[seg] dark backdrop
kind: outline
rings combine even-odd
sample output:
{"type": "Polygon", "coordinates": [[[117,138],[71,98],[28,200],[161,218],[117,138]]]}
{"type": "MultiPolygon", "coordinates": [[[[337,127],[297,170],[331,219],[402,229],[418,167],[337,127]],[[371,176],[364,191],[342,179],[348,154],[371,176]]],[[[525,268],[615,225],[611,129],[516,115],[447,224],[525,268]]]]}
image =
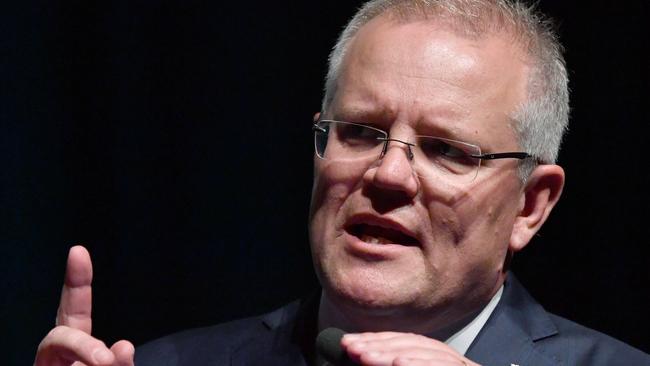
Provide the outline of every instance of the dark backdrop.
{"type": "MultiPolygon", "coordinates": [[[[83,242],[95,259],[94,333],[110,343],[123,336],[138,344],[171,332],[264,312],[309,291],[316,283],[309,257],[306,228],[311,178],[311,117],[319,108],[327,55],[339,31],[360,2],[76,1],[35,1],[3,7],[0,24],[0,140],[1,186],[0,329],[3,364],[30,364],[37,344],[53,324],[68,247],[83,242]]],[[[541,7],[558,19],[570,71],[573,108],[571,126],[559,161],[567,170],[565,196],[540,234],[514,264],[516,273],[547,308],[649,351],[647,229],[650,174],[648,170],[648,60],[641,52],[647,48],[647,2],[640,0],[618,7],[605,0],[583,8],[560,1],[541,1],[541,7]]]]}

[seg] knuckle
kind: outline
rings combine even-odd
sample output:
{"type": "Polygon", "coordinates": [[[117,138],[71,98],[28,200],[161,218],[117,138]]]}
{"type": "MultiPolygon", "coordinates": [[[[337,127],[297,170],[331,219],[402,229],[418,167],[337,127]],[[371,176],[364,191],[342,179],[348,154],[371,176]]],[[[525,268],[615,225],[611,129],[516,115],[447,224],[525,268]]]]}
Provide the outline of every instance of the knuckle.
{"type": "Polygon", "coordinates": [[[51,329],[38,345],[35,365],[44,365],[59,364],[64,360],[70,360],[65,363],[67,366],[71,361],[73,366],[82,366],[86,364],[77,361],[80,360],[87,361],[92,360],[92,351],[105,346],[103,342],[78,329],[71,328],[67,326],[60,325],[51,329]]]}
{"type": "Polygon", "coordinates": [[[50,330],[47,335],[46,338],[60,338],[65,336],[69,329],[65,326],[59,325],[50,330]]]}
{"type": "Polygon", "coordinates": [[[38,361],[41,356],[47,353],[51,348],[53,343],[58,336],[57,335],[61,332],[57,328],[59,327],[55,327],[49,331],[47,335],[41,340],[37,348],[36,357],[38,361]]]}
{"type": "Polygon", "coordinates": [[[56,356],[60,349],[67,343],[66,341],[69,331],[66,326],[56,326],[49,331],[46,336],[42,339],[37,348],[35,365],[49,364],[48,362],[43,360],[49,360],[56,356]]]}
{"type": "Polygon", "coordinates": [[[37,348],[37,356],[43,353],[44,353],[45,349],[49,348],[48,347],[48,345],[47,338],[44,338],[39,344],[37,348]]]}

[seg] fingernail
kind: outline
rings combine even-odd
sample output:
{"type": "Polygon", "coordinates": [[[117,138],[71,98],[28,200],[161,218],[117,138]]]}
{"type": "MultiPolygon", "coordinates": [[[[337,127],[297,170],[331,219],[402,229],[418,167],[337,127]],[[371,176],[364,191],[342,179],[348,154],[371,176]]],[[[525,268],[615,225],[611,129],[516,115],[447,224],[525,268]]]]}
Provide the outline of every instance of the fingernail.
{"type": "Polygon", "coordinates": [[[111,352],[105,349],[100,348],[94,351],[92,356],[96,363],[103,364],[108,364],[113,361],[113,356],[111,352]]]}

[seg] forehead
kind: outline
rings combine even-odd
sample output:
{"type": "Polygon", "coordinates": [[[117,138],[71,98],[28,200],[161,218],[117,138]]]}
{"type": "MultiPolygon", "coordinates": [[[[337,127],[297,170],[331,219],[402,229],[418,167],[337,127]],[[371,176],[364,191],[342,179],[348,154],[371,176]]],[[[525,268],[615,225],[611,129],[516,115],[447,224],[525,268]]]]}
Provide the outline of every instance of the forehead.
{"type": "Polygon", "coordinates": [[[427,129],[442,129],[466,135],[478,135],[493,131],[513,139],[509,117],[525,99],[526,92],[527,66],[524,58],[508,37],[500,34],[490,34],[477,38],[464,37],[448,27],[431,20],[420,20],[408,22],[399,22],[380,16],[362,27],[350,44],[339,75],[337,91],[332,105],[334,113],[363,115],[375,114],[394,122],[406,123],[413,127],[427,129]]]}

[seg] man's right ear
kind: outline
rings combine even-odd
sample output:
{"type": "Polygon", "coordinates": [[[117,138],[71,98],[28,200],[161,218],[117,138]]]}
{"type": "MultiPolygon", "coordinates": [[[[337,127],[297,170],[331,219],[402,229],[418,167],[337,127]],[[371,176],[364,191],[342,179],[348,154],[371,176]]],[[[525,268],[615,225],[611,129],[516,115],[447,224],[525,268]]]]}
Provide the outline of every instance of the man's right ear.
{"type": "Polygon", "coordinates": [[[314,114],[313,121],[315,123],[319,120],[321,113],[322,112],[318,112],[314,114]]]}

